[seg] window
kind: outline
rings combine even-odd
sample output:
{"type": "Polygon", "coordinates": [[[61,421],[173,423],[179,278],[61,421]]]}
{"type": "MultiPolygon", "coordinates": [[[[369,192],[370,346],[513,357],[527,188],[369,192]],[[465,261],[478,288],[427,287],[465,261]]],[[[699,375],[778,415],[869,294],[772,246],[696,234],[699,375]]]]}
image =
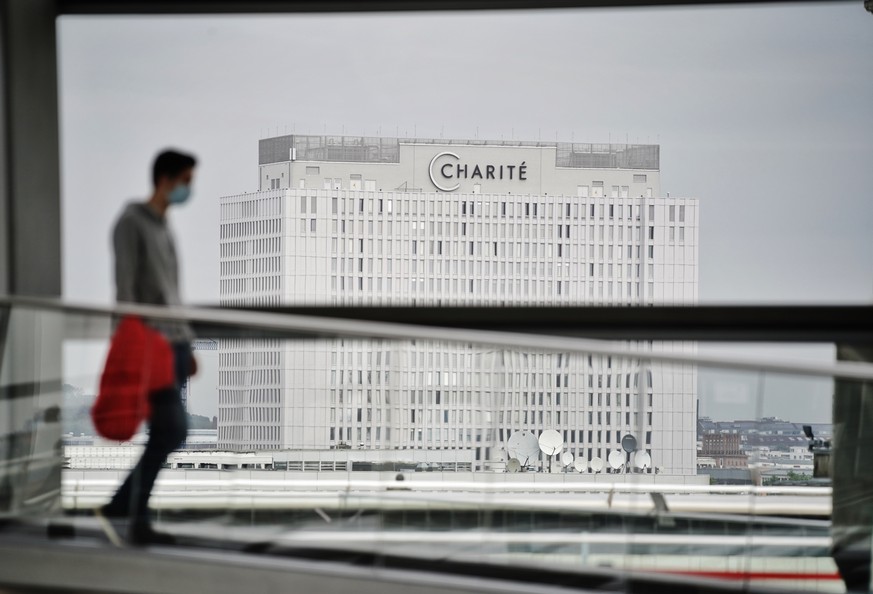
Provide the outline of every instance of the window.
{"type": "MultiPolygon", "coordinates": [[[[604,197],[604,181],[593,181],[592,184],[592,197],[604,197]]],[[[592,204],[592,217],[593,215],[593,206],[592,204]]]]}
{"type": "Polygon", "coordinates": [[[634,174],[633,177],[633,182],[636,183],[646,183],[647,181],[647,175],[645,174],[634,174]]]}
{"type": "Polygon", "coordinates": [[[320,167],[318,166],[306,166],[305,171],[307,176],[308,175],[319,175],[320,173],[320,167]]]}
{"type": "Polygon", "coordinates": [[[684,205],[680,205],[679,210],[679,222],[685,222],[685,207],[684,205]]]}

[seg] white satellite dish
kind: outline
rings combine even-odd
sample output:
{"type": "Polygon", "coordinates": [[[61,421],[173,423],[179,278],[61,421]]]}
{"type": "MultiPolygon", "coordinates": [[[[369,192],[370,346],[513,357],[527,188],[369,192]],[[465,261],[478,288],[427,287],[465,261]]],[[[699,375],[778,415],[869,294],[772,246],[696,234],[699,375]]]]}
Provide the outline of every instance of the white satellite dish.
{"type": "Polygon", "coordinates": [[[587,465],[585,461],[581,459],[576,459],[574,463],[574,469],[580,473],[584,473],[587,469],[587,465]]]}
{"type": "Polygon", "coordinates": [[[615,450],[610,453],[608,457],[608,461],[611,467],[615,470],[619,469],[624,465],[625,461],[625,455],[623,451],[615,450]]]}
{"type": "Polygon", "coordinates": [[[535,457],[539,454],[539,444],[536,436],[532,433],[525,431],[517,431],[512,434],[507,442],[507,454],[512,458],[517,458],[522,465],[526,464],[530,458],[535,457]]]}
{"type": "Polygon", "coordinates": [[[593,457],[590,463],[590,467],[593,473],[599,473],[603,468],[604,464],[603,460],[599,457],[593,457]]]}
{"type": "Polygon", "coordinates": [[[574,462],[574,457],[573,452],[567,451],[562,454],[561,458],[561,462],[562,462],[564,466],[570,466],[574,462]]]}
{"type": "Polygon", "coordinates": [[[562,450],[564,443],[563,439],[557,430],[545,430],[540,434],[538,442],[540,451],[549,456],[557,454],[562,450]]]}
{"type": "Polygon", "coordinates": [[[634,466],[639,469],[647,468],[651,466],[651,456],[645,451],[637,451],[634,457],[634,466]]]}
{"type": "Polygon", "coordinates": [[[506,466],[506,471],[510,473],[515,473],[520,472],[521,468],[521,462],[516,458],[511,458],[508,462],[506,466]]]}

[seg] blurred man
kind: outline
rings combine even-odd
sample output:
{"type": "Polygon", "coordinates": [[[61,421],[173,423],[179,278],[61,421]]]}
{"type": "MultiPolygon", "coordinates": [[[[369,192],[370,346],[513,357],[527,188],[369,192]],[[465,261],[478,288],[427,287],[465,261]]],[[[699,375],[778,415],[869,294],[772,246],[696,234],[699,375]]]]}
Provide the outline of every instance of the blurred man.
{"type": "MultiPolygon", "coordinates": [[[[115,225],[112,238],[114,247],[116,295],[117,302],[169,306],[180,306],[177,252],[167,221],[168,210],[189,201],[196,160],[193,156],[170,150],[157,155],[152,168],[153,193],[147,201],[128,203],[115,225]]],[[[167,456],[184,442],[187,434],[187,416],[181,401],[180,390],[189,376],[196,374],[196,363],[191,352],[192,332],[184,323],[150,321],[149,324],[165,336],[173,348],[176,384],[171,387],[150,393],[149,437],[143,455],[109,503],[96,512],[112,542],[120,542],[112,527],[104,518],[129,518],[128,539],[133,544],[171,544],[175,541],[170,535],[155,531],[152,527],[148,509],[148,501],[158,473],[167,456]]]]}

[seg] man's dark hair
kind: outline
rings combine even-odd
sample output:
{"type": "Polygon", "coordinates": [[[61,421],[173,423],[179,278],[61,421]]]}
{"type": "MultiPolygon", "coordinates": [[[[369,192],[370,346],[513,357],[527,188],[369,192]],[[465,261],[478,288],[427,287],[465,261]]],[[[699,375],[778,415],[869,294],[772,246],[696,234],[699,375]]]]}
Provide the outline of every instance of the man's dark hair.
{"type": "Polygon", "coordinates": [[[157,155],[153,164],[152,173],[153,183],[156,187],[161,177],[166,176],[172,178],[177,176],[186,170],[192,168],[196,165],[196,160],[194,156],[172,150],[166,150],[157,155]]]}

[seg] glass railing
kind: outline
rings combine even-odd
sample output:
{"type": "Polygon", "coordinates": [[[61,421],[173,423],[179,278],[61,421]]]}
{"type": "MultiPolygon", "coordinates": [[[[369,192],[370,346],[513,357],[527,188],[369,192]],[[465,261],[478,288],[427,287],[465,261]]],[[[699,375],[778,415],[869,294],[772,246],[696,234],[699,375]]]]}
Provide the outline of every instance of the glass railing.
{"type": "MultiPolygon", "coordinates": [[[[835,375],[843,392],[869,390],[873,370],[865,364],[736,360],[702,355],[694,342],[623,343],[354,322],[250,312],[121,308],[116,312],[192,319],[197,331],[209,330],[193,344],[200,369],[185,387],[189,432],[182,447],[167,457],[150,501],[157,529],[174,537],[176,546],[243,551],[271,556],[369,563],[378,566],[495,572],[524,582],[532,570],[554,576],[570,575],[595,589],[637,576],[713,580],[746,586],[834,592],[846,590],[832,556],[830,446],[835,375]]],[[[0,378],[3,436],[0,512],[5,520],[54,526],[50,533],[108,546],[113,539],[91,510],[105,504],[137,461],[148,438],[146,425],[130,440],[121,443],[98,437],[90,418],[113,328],[111,309],[66,307],[18,300],[0,309],[3,330],[0,378]]],[[[126,522],[108,519],[124,545],[126,522]]]]}

